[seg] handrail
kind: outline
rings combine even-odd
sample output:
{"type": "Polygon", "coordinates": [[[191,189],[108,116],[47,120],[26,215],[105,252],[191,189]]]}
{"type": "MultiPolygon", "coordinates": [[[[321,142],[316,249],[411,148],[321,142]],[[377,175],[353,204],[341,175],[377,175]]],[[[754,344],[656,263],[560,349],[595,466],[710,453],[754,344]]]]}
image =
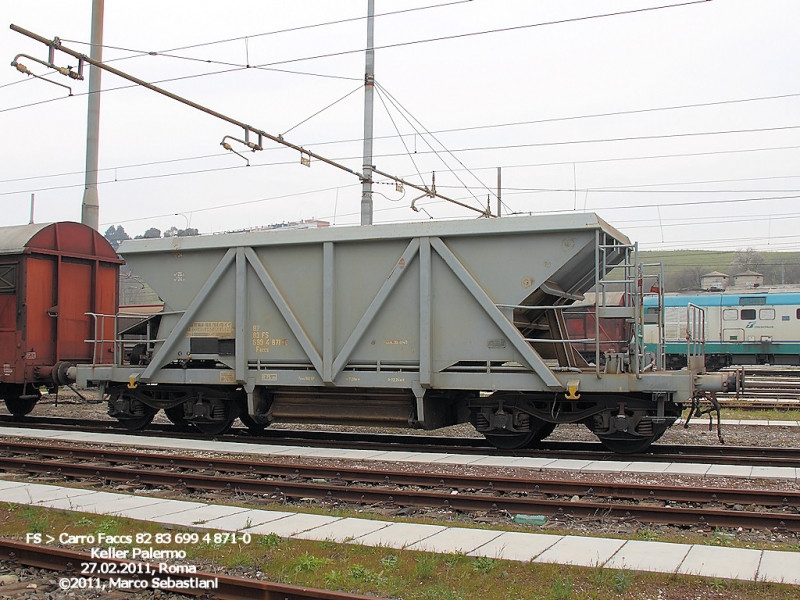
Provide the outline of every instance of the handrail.
{"type": "Polygon", "coordinates": [[[137,343],[153,344],[166,341],[165,339],[151,338],[150,317],[156,315],[169,315],[184,314],[185,310],[177,310],[150,314],[119,312],[115,314],[110,314],[87,312],[83,314],[92,318],[94,325],[93,329],[95,337],[91,339],[85,339],[83,343],[92,344],[92,364],[107,364],[105,363],[98,363],[98,359],[102,360],[103,348],[105,344],[111,344],[113,349],[113,364],[122,365],[124,358],[124,344],[137,343]],[[142,317],[142,321],[147,321],[147,332],[144,340],[127,340],[119,337],[119,317],[142,317]],[[105,324],[107,319],[114,319],[114,330],[113,337],[106,338],[105,324]],[[100,323],[98,338],[98,319],[100,323]],[[98,358],[98,347],[100,356],[98,358]]]}

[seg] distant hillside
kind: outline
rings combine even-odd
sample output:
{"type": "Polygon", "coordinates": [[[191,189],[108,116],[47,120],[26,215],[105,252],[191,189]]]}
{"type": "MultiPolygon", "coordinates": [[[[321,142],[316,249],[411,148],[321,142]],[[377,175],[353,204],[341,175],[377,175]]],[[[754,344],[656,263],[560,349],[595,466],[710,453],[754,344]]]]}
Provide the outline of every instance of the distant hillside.
{"type": "Polygon", "coordinates": [[[749,269],[765,275],[765,285],[792,284],[800,284],[800,252],[755,252],[751,250],[732,252],[688,250],[676,251],[652,251],[639,253],[640,262],[650,263],[663,262],[665,267],[665,290],[670,291],[698,288],[701,275],[714,271],[718,271],[730,275],[735,275],[749,269]]]}

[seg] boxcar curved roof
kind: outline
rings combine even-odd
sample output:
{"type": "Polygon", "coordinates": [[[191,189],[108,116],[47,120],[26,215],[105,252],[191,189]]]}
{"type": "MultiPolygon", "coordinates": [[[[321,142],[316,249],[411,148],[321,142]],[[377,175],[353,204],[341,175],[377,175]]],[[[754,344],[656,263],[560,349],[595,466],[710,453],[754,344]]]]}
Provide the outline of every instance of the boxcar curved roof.
{"type": "Polygon", "coordinates": [[[74,222],[60,222],[56,223],[47,223],[0,227],[0,255],[23,254],[38,250],[70,256],[98,257],[107,262],[122,262],[108,241],[98,232],[86,225],[74,222]]]}

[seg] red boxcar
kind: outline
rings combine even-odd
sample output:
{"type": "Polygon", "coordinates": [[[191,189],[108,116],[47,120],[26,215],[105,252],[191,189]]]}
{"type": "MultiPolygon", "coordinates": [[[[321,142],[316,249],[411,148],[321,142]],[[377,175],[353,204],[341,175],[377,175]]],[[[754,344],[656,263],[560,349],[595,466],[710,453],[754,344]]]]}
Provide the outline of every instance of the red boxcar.
{"type": "MultiPolygon", "coordinates": [[[[29,414],[40,397],[39,387],[53,388],[52,369],[60,361],[84,363],[99,362],[100,357],[93,357],[94,346],[84,341],[105,333],[104,338],[113,338],[113,320],[96,319],[86,313],[113,315],[117,313],[119,266],[122,262],[110,244],[94,229],[78,223],[61,222],[49,224],[35,224],[0,228],[0,394],[10,412],[16,416],[29,414]],[[105,326],[106,332],[94,330],[105,326]]],[[[110,344],[100,352],[114,351],[110,344]]]]}

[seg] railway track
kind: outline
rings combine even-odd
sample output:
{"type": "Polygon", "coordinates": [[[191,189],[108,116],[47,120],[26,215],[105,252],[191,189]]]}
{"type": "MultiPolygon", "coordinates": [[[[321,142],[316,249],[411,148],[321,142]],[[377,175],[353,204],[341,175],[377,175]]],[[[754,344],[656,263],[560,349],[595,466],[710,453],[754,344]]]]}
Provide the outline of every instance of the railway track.
{"type": "MultiPolygon", "coordinates": [[[[278,429],[268,429],[256,436],[249,434],[245,428],[233,430],[224,436],[213,438],[241,444],[284,445],[388,451],[404,451],[476,455],[527,457],[600,461],[607,460],[690,463],[713,461],[715,464],[732,465],[800,467],[800,455],[795,448],[746,446],[709,445],[653,444],[646,453],[621,455],[611,453],[598,442],[543,441],[539,448],[516,450],[502,450],[492,447],[484,438],[435,436],[419,434],[387,434],[278,429]]],[[[0,417],[0,436],[5,428],[23,428],[123,434],[129,437],[133,446],[138,438],[159,437],[194,440],[200,435],[176,431],[172,425],[155,426],[145,431],[129,432],[112,421],[92,421],[47,417],[27,418],[23,421],[15,421],[9,417],[0,417]]]]}
{"type": "Polygon", "coordinates": [[[182,455],[156,455],[139,452],[91,448],[83,446],[56,447],[31,443],[3,443],[0,447],[0,470],[102,483],[126,482],[145,487],[172,488],[178,493],[200,491],[250,495],[258,503],[286,503],[315,498],[318,502],[453,510],[458,512],[544,515],[554,520],[597,519],[635,520],[640,522],[692,526],[760,528],[795,532],[800,531],[800,491],[740,490],[727,488],[624,484],[604,481],[550,481],[533,477],[525,479],[468,475],[409,473],[404,471],[315,466],[292,463],[274,464],[251,460],[194,457],[182,455]]]}
{"type": "MultiPolygon", "coordinates": [[[[229,576],[219,573],[197,572],[190,575],[170,572],[170,578],[183,581],[191,577],[208,581],[216,580],[216,589],[211,593],[205,589],[170,589],[169,592],[190,596],[200,596],[212,598],[224,598],[228,600],[368,600],[366,596],[306,588],[229,576]]],[[[65,572],[74,578],[76,565],[98,560],[89,553],[63,549],[58,547],[33,545],[7,539],[0,538],[0,559],[13,563],[50,571],[65,572]]],[[[159,571],[154,564],[110,558],[103,558],[104,563],[135,565],[136,580],[150,583],[159,571]]],[[[10,594],[17,590],[21,595],[31,590],[27,588],[28,582],[21,582],[18,590],[12,589],[13,585],[2,586],[3,594],[10,594]]],[[[107,580],[116,576],[98,572],[92,575],[92,579],[107,580]]],[[[121,598],[130,594],[121,594],[121,598]]]]}
{"type": "Polygon", "coordinates": [[[785,409],[800,408],[800,367],[780,367],[761,365],[742,366],[722,370],[725,371],[736,369],[744,373],[744,384],[741,392],[718,393],[717,397],[723,406],[727,406],[739,408],[778,408],[785,409]]]}
{"type": "Polygon", "coordinates": [[[722,408],[746,410],[749,411],[761,411],[768,410],[789,411],[800,410],[800,399],[775,399],[750,396],[751,397],[729,398],[717,398],[722,408]]]}

